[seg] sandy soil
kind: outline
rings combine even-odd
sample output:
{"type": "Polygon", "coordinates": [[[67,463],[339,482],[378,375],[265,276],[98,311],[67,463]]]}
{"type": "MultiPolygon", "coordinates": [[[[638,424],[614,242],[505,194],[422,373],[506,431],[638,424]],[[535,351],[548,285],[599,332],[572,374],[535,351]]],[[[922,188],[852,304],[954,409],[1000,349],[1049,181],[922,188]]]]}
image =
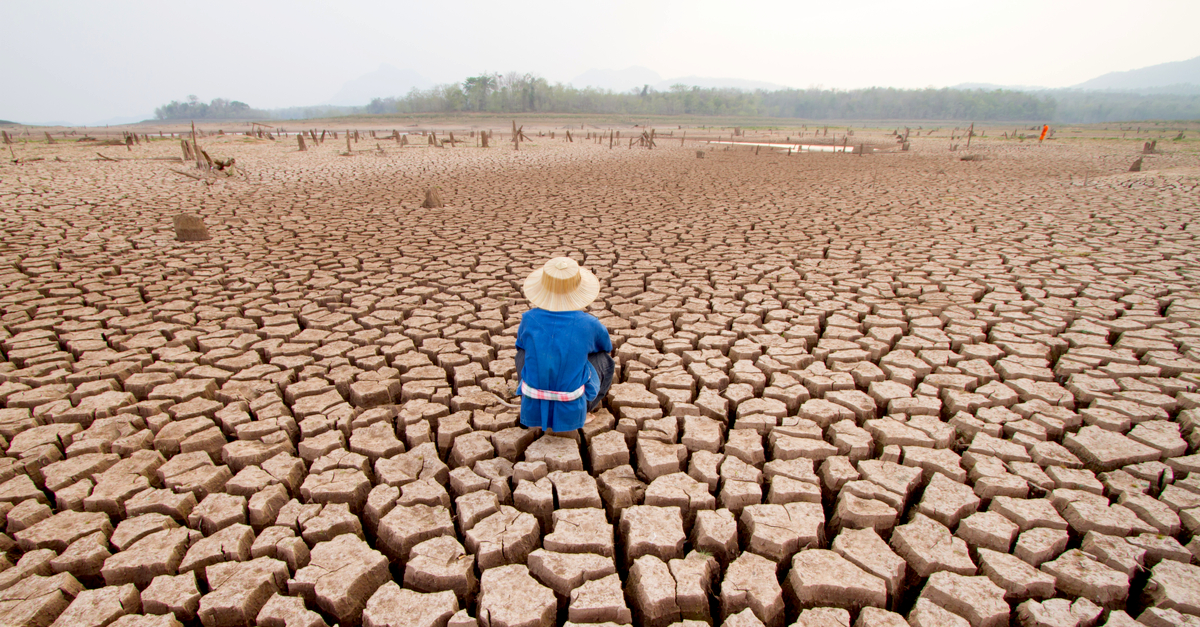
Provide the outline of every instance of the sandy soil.
{"type": "MultiPolygon", "coordinates": [[[[1042,144],[998,139],[1005,126],[967,143],[947,126],[899,151],[889,129],[857,129],[845,140],[890,150],[861,157],[708,145],[731,130],[658,127],[654,151],[627,145],[643,129],[600,125],[564,133],[568,120],[526,122],[527,141],[515,152],[499,121],[491,149],[478,148],[468,124],[428,124],[466,144],[435,149],[412,127],[407,148],[364,129],[347,154],[344,125],[301,153],[294,135],[259,140],[208,124],[199,144],[215,159],[237,159],[232,176],[165,159],[181,153],[175,126],[129,148],[20,136],[0,170],[0,443],[7,454],[0,462],[0,623],[75,625],[215,625],[547,625],[556,623],[886,625],[1122,624],[1122,610],[1150,625],[1200,619],[1200,428],[1200,207],[1195,144],[1161,140],[1139,174],[1126,173],[1145,139],[1100,139],[1117,131],[1089,127],[1042,144]],[[602,296],[590,309],[613,333],[619,381],[583,430],[566,438],[527,430],[489,393],[512,395],[514,339],[525,304],[518,288],[533,267],[567,254],[599,275],[602,296]],[[212,239],[178,242],[171,219],[182,212],[201,216],[212,239]],[[430,187],[439,188],[445,207],[420,208],[430,187]],[[621,142],[592,137],[619,127],[621,142]]],[[[746,142],[812,137],[813,129],[748,130],[746,142]]]]}

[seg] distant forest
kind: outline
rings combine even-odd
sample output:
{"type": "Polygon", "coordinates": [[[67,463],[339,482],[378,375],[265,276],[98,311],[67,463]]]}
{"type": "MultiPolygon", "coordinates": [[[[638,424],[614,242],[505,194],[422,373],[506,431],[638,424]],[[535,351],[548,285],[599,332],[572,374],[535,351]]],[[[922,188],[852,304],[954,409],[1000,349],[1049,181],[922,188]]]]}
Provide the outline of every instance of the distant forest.
{"type": "Polygon", "coordinates": [[[155,118],[161,120],[200,119],[244,119],[262,117],[270,117],[270,112],[252,109],[247,103],[219,98],[214,99],[209,103],[201,102],[196,95],[189,95],[185,101],[172,101],[155,109],[155,118]]]}
{"type": "Polygon", "coordinates": [[[775,91],[710,88],[676,85],[664,92],[648,88],[623,93],[552,83],[534,75],[506,75],[483,75],[469,78],[460,84],[439,85],[427,90],[414,90],[404,97],[373,100],[364,110],[368,113],[404,113],[479,112],[504,113],[531,112],[653,115],[743,116],[818,119],[881,119],[998,120],[1049,120],[1055,116],[1056,104],[1053,99],[1012,91],[931,89],[911,90],[876,88],[853,90],[790,89],[775,91]]]}
{"type": "Polygon", "coordinates": [[[414,89],[404,96],[374,99],[364,107],[321,106],[258,110],[242,102],[217,98],[206,104],[193,96],[161,106],[154,112],[159,120],[214,119],[299,119],[364,114],[452,113],[457,112],[731,116],[793,118],[815,120],[906,120],[1021,121],[1072,123],[1098,123],[1123,121],[1200,119],[1200,95],[1062,90],[1027,92],[1009,90],[872,88],[851,90],[795,89],[748,91],[730,88],[703,88],[678,84],[663,92],[648,87],[620,92],[553,83],[532,74],[478,75],[457,83],[439,85],[426,90],[414,89]]]}
{"type": "Polygon", "coordinates": [[[1158,119],[1165,120],[1200,119],[1200,95],[1054,90],[1031,92],[1004,90],[867,88],[854,90],[798,89],[744,91],[730,88],[706,88],[678,85],[661,92],[648,87],[621,93],[554,83],[529,74],[509,75],[487,74],[469,78],[459,84],[440,85],[426,90],[413,89],[407,96],[375,99],[362,110],[367,113],[429,113],[478,111],[496,113],[532,112],[665,115],[709,115],[813,119],[886,120],[1053,121],[1063,123],[1090,123],[1158,119]]]}

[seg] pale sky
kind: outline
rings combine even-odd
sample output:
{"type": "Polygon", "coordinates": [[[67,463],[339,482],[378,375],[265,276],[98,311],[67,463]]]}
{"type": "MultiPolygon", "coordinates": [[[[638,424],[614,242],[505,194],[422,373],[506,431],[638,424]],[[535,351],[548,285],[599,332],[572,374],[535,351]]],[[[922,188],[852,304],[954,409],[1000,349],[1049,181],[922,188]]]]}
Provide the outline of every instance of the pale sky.
{"type": "Polygon", "coordinates": [[[757,80],[795,87],[942,87],[968,82],[1066,87],[1103,74],[1200,56],[1200,40],[1191,35],[1200,24],[1200,3],[1195,0],[1087,1],[1025,0],[970,2],[939,0],[781,1],[649,0],[597,2],[567,1],[329,1],[207,0],[200,2],[59,0],[4,3],[0,46],[0,118],[28,123],[63,121],[85,125],[115,117],[148,116],[156,106],[194,94],[206,101],[219,96],[267,108],[325,103],[344,83],[386,64],[415,71],[440,84],[483,72],[530,72],[554,81],[566,81],[588,70],[644,66],[667,78],[689,75],[757,80]]]}

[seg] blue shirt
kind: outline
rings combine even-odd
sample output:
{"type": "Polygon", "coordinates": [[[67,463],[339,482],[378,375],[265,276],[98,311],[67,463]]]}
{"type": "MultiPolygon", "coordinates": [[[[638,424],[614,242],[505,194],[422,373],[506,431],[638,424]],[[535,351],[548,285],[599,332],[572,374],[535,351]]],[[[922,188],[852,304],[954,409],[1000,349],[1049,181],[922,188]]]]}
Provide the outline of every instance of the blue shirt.
{"type": "Polygon", "coordinates": [[[556,431],[568,431],[582,427],[586,418],[587,403],[597,397],[600,379],[588,360],[588,354],[596,352],[611,352],[612,346],[608,331],[597,318],[583,311],[553,312],[541,309],[531,309],[523,314],[517,334],[516,347],[525,350],[525,362],[520,377],[524,383],[539,390],[571,392],[585,386],[584,396],[572,401],[556,401],[535,399],[522,396],[520,418],[522,424],[527,427],[539,427],[556,431]]]}

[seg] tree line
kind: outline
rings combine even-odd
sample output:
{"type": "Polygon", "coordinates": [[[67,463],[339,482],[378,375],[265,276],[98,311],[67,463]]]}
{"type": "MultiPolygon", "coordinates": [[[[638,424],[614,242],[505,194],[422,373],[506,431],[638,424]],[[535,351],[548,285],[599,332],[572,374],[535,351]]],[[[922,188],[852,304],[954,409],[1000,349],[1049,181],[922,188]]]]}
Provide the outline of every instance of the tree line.
{"type": "Polygon", "coordinates": [[[1054,117],[1056,104],[1053,99],[1014,91],[873,88],[852,90],[792,89],[772,91],[675,85],[665,92],[648,87],[620,92],[552,83],[535,75],[511,73],[507,75],[487,74],[468,78],[461,83],[439,85],[426,90],[414,89],[403,97],[377,98],[365,107],[365,113],[437,113],[460,112],[517,113],[536,112],[602,114],[736,116],[823,119],[1049,120],[1054,117]]]}
{"type": "Polygon", "coordinates": [[[269,116],[269,112],[252,109],[247,103],[217,98],[208,103],[201,102],[196,95],[189,95],[186,100],[182,102],[174,100],[155,109],[155,118],[161,120],[196,119],[243,119],[269,116]]]}
{"type": "Polygon", "coordinates": [[[320,106],[257,110],[242,102],[217,98],[206,104],[194,96],[156,108],[157,119],[298,119],[363,114],[407,114],[475,112],[504,114],[525,113],[639,115],[679,115],[790,118],[817,120],[905,120],[1024,121],[1071,123],[1090,123],[1124,121],[1200,119],[1200,95],[1054,90],[1027,92],[999,89],[898,89],[894,88],[746,90],[675,85],[662,92],[647,86],[622,92],[550,82],[533,74],[482,74],[454,83],[409,91],[408,95],[374,99],[363,107],[320,106]]]}

